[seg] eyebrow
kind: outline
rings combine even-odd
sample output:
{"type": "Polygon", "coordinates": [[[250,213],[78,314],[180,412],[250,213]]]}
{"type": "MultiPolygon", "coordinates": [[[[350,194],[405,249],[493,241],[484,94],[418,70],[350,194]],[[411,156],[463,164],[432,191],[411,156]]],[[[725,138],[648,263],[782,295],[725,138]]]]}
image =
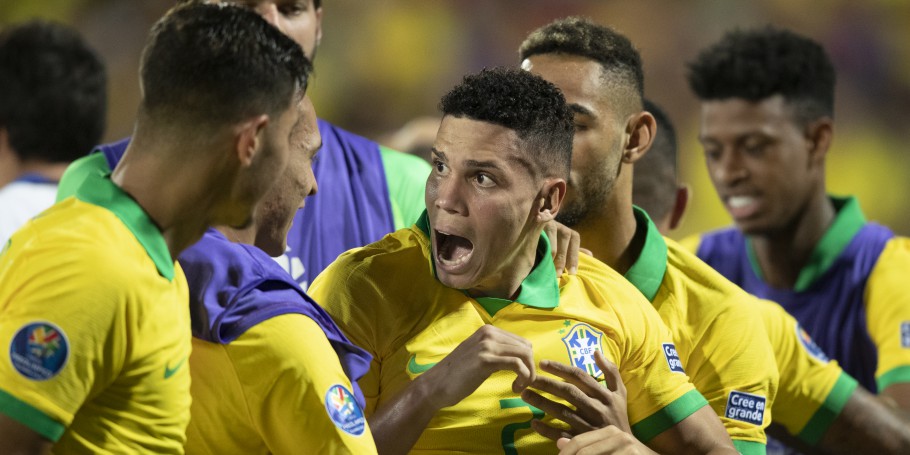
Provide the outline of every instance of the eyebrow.
{"type": "Polygon", "coordinates": [[[572,103],[568,105],[570,110],[574,113],[585,115],[593,118],[597,118],[597,115],[593,111],[586,107],[576,103],[572,103]]]}

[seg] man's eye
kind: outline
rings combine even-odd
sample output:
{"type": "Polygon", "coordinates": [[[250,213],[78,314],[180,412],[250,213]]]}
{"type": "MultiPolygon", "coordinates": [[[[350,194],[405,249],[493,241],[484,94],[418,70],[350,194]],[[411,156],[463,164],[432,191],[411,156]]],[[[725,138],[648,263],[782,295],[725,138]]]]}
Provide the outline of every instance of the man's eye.
{"type": "Polygon", "coordinates": [[[489,176],[485,174],[481,173],[476,176],[476,180],[479,186],[484,187],[491,187],[495,185],[495,181],[489,176]]]}

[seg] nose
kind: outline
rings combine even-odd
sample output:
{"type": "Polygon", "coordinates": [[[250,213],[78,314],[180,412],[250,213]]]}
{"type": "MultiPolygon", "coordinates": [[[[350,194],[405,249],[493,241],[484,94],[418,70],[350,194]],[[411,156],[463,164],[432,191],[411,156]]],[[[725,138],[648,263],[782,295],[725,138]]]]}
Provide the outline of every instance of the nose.
{"type": "Polygon", "coordinates": [[[284,32],[284,31],[279,20],[281,17],[276,4],[273,2],[261,2],[254,7],[255,12],[272,25],[279,29],[280,31],[284,32]]]}
{"type": "Polygon", "coordinates": [[[458,179],[452,178],[439,178],[435,183],[435,198],[434,205],[439,209],[451,214],[457,214],[466,215],[467,213],[458,179]]]}
{"type": "Polygon", "coordinates": [[[732,151],[723,152],[715,165],[712,173],[716,182],[729,186],[733,185],[747,176],[748,172],[744,162],[744,156],[739,152],[734,150],[732,151]]]}

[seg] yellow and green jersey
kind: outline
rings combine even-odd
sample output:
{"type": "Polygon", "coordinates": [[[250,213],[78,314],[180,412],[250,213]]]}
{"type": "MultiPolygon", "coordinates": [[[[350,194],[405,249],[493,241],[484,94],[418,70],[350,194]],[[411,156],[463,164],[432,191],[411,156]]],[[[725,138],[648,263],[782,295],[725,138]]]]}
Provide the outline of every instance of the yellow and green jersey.
{"type": "MultiPolygon", "coordinates": [[[[490,298],[471,299],[465,292],[444,286],[434,276],[428,221],[425,213],[415,226],[392,233],[380,241],[345,253],[312,283],[309,294],[326,309],[350,340],[374,355],[369,373],[359,381],[367,400],[367,415],[371,414],[487,323],[525,338],[532,343],[536,361],[547,359],[576,366],[601,380],[604,376],[594,362],[593,352],[600,351],[618,366],[628,392],[628,413],[635,435],[646,442],[707,404],[685,375],[669,332],[647,300],[619,274],[593,258],[582,257],[577,274],[557,277],[551,260],[549,241],[542,235],[537,250],[537,263],[523,283],[516,301],[490,298]]],[[[416,452],[445,453],[459,452],[492,453],[554,453],[556,444],[531,430],[530,421],[538,417],[549,423],[552,419],[520,399],[511,389],[514,373],[502,371],[493,374],[472,394],[454,406],[439,410],[412,449],[416,452]]]]}
{"type": "Polygon", "coordinates": [[[54,206],[25,225],[10,240],[0,259],[0,343],[3,359],[0,363],[0,411],[54,443],[54,452],[182,453],[190,408],[190,374],[185,364],[192,350],[187,286],[184,274],[172,258],[158,229],[138,204],[106,177],[91,176],[74,196],[54,206]]]}
{"type": "Polygon", "coordinates": [[[194,338],[190,364],[192,372],[192,418],[187,433],[187,453],[198,454],[242,453],[247,454],[342,453],[365,454],[377,453],[362,411],[352,395],[353,388],[323,330],[314,320],[304,314],[283,314],[258,323],[228,344],[214,343],[194,338]],[[338,418],[331,414],[344,412],[347,406],[358,418],[338,418]]]}
{"type": "Polygon", "coordinates": [[[645,241],[636,261],[624,276],[650,301],[672,333],[681,360],[692,381],[720,418],[737,449],[744,454],[765,454],[766,437],[763,430],[771,423],[771,412],[778,385],[778,374],[772,350],[754,304],[757,299],[742,290],[671,240],[663,238],[644,211],[636,207],[634,211],[638,230],[643,231],[645,241]]]}

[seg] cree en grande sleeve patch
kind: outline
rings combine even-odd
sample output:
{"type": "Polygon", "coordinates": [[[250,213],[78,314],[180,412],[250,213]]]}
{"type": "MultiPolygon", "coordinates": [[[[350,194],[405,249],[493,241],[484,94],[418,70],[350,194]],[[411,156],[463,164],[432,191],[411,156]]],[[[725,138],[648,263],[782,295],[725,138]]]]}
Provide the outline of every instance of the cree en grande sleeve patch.
{"type": "Polygon", "coordinates": [[[28,379],[41,381],[49,379],[57,375],[63,368],[69,356],[69,347],[67,338],[63,331],[55,325],[44,321],[35,321],[27,324],[18,330],[12,339],[9,352],[11,362],[16,371],[28,379]]]}
{"type": "Polygon", "coordinates": [[[668,364],[671,371],[685,374],[685,372],[680,358],[674,344],[672,343],[663,343],[662,345],[664,354],[668,364]]]}
{"type": "Polygon", "coordinates": [[[762,425],[766,401],[765,397],[761,396],[733,390],[731,391],[726,405],[725,416],[728,418],[750,423],[758,426],[762,425]]]}

